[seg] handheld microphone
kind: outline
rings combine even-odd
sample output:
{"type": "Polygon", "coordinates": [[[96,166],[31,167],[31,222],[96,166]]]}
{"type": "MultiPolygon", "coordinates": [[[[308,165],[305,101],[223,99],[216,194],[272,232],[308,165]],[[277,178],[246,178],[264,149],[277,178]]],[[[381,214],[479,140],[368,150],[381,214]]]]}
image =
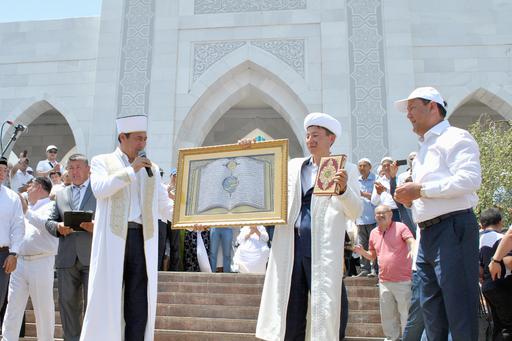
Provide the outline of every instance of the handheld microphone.
{"type": "MultiPolygon", "coordinates": [[[[148,177],[152,177],[153,175],[152,169],[149,167],[145,167],[148,177]]],[[[138,156],[141,157],[147,158],[146,153],[144,150],[142,150],[138,152],[138,156]]]]}

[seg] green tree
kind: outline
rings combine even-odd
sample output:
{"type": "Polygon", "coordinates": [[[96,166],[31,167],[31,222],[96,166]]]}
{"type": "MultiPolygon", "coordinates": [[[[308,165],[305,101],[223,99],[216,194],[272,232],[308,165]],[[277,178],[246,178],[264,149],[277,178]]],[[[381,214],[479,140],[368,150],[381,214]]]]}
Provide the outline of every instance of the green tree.
{"type": "Polygon", "coordinates": [[[481,119],[472,125],[469,130],[476,140],[480,149],[480,157],[482,172],[482,184],[480,190],[478,191],[479,201],[476,211],[477,214],[486,209],[492,207],[497,207],[501,209],[504,216],[504,223],[507,228],[511,222],[512,216],[512,126],[511,121],[492,121],[488,115],[484,114],[479,118],[481,119]]]}

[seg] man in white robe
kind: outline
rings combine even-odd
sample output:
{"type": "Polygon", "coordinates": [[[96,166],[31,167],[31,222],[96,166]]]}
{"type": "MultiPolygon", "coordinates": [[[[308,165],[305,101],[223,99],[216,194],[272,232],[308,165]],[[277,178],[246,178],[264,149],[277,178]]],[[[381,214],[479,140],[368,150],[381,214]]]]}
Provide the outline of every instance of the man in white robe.
{"type": "Polygon", "coordinates": [[[165,188],[160,185],[161,179],[158,175],[158,167],[141,154],[146,145],[147,116],[131,116],[116,119],[120,146],[112,153],[95,156],[91,162],[91,187],[97,199],[97,204],[90,265],[88,303],[80,340],[85,341],[99,340],[120,341],[150,341],[154,339],[157,293],[158,217],[171,220],[173,204],[165,188]]]}
{"type": "Polygon", "coordinates": [[[338,194],[330,196],[311,196],[321,157],[330,155],[330,148],[341,132],[341,124],[331,116],[323,113],[312,113],[305,117],[306,144],[312,156],[290,160],[288,164],[288,225],[276,226],[267,269],[256,330],[256,336],[265,340],[306,340],[306,321],[309,321],[310,339],[329,341],[338,340],[340,332],[340,322],[343,250],[347,220],[354,220],[362,213],[362,202],[359,196],[358,172],[355,165],[347,163],[344,169],[337,172],[334,180],[337,184],[338,194]],[[309,293],[310,295],[310,316],[307,317],[309,293]]]}
{"type": "Polygon", "coordinates": [[[256,336],[265,340],[306,340],[306,318],[309,322],[310,340],[334,341],[339,339],[341,306],[343,246],[347,221],[356,219],[362,213],[362,202],[359,195],[358,172],[355,165],[347,163],[344,170],[338,171],[335,178],[339,190],[338,195],[326,196],[311,196],[321,156],[330,156],[330,147],[341,133],[341,126],[337,120],[325,113],[311,113],[305,119],[306,143],[311,156],[306,158],[297,158],[290,161],[288,167],[288,224],[276,227],[272,244],[271,253],[267,269],[257,325],[256,336]],[[310,315],[307,319],[308,303],[308,294],[310,294],[310,315]]]}

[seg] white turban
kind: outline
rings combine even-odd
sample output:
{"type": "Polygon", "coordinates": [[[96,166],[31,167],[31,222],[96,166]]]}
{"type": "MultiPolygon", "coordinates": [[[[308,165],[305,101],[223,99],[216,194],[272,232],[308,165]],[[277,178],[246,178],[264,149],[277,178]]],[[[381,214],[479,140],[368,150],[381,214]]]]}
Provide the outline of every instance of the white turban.
{"type": "Polygon", "coordinates": [[[380,163],[381,165],[386,162],[391,162],[392,164],[393,160],[391,157],[387,156],[383,158],[382,158],[380,163]]]}
{"type": "Polygon", "coordinates": [[[361,158],[358,162],[358,164],[362,163],[366,163],[370,165],[370,166],[372,165],[371,161],[367,158],[361,158]]]}
{"type": "Polygon", "coordinates": [[[121,117],[116,119],[116,123],[118,135],[122,133],[129,133],[139,131],[147,131],[147,116],[141,115],[135,115],[133,116],[121,117]]]}
{"type": "Polygon", "coordinates": [[[304,128],[307,133],[307,128],[311,126],[319,126],[324,128],[328,130],[338,137],[341,135],[341,125],[338,120],[327,114],[323,113],[309,113],[304,120],[304,128]]]}

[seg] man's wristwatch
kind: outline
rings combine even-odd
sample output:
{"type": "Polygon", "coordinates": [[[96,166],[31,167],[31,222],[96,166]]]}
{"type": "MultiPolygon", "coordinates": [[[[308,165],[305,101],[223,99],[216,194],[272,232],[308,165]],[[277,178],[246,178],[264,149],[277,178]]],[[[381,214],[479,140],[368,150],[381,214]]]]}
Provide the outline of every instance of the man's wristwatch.
{"type": "Polygon", "coordinates": [[[10,257],[11,256],[15,256],[13,257],[17,258],[17,253],[13,252],[9,252],[10,257]]]}
{"type": "Polygon", "coordinates": [[[498,260],[493,257],[492,256],[491,261],[499,264],[502,264],[503,260],[498,260]]]}

